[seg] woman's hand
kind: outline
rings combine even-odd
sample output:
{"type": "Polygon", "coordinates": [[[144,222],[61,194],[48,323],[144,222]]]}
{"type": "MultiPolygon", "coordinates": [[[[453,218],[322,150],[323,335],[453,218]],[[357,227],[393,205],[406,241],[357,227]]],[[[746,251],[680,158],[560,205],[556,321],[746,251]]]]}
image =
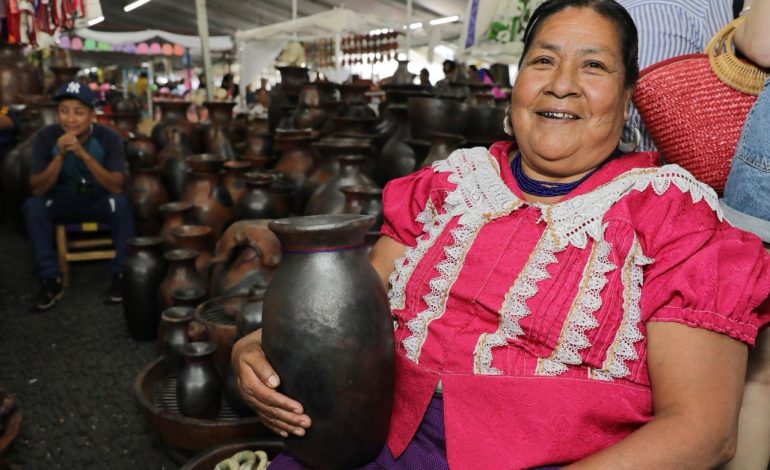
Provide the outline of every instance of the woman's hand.
{"type": "Polygon", "coordinates": [[[304,413],[302,404],[274,390],[280,385],[280,379],[265,357],[261,344],[262,329],[259,329],[237,341],[233,348],[231,356],[232,367],[237,379],[242,397],[256,412],[261,421],[272,431],[286,438],[290,432],[300,437],[304,435],[306,429],[311,426],[311,418],[304,413]]]}

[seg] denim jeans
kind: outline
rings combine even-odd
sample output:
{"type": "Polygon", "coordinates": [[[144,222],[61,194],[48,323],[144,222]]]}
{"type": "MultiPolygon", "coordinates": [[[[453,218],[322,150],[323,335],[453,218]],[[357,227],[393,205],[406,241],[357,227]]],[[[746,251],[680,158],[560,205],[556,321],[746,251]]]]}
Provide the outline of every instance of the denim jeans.
{"type": "Polygon", "coordinates": [[[35,196],[28,198],[23,205],[23,210],[27,232],[33,247],[36,272],[41,279],[60,276],[60,269],[53,241],[54,233],[54,224],[59,223],[98,222],[110,224],[112,237],[116,252],[111,267],[112,274],[122,273],[123,262],[128,252],[127,240],[134,236],[134,225],[130,202],[124,193],[93,197],[85,197],[73,195],[35,196]]]}
{"type": "Polygon", "coordinates": [[[755,234],[765,242],[770,242],[770,80],[769,78],[748,115],[738,142],[724,191],[724,196],[720,202],[726,218],[732,225],[755,234]]]}

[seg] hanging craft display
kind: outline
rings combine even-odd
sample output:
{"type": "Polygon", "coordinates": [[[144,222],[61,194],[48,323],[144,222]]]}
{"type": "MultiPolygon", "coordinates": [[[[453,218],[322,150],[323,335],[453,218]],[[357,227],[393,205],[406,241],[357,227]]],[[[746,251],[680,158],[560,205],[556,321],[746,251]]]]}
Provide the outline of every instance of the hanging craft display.
{"type": "Polygon", "coordinates": [[[72,30],[77,26],[86,25],[90,20],[102,16],[100,0],[5,0],[4,5],[4,14],[6,21],[2,29],[2,38],[5,43],[35,46],[49,43],[47,41],[42,41],[41,38],[53,36],[59,32],[72,30]]]}
{"type": "Polygon", "coordinates": [[[399,33],[392,31],[388,31],[376,34],[359,34],[343,37],[341,41],[341,50],[343,54],[342,65],[367,64],[371,64],[379,62],[385,62],[396,58],[398,47],[397,37],[399,33]]]}

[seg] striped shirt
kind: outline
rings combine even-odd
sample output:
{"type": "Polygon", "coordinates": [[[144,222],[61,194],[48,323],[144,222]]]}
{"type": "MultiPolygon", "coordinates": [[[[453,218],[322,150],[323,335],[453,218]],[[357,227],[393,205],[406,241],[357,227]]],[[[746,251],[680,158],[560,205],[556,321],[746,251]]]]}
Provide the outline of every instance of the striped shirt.
{"type": "MultiPolygon", "coordinates": [[[[703,52],[708,42],[722,27],[733,19],[732,0],[616,0],[627,9],[637,26],[639,37],[639,68],[643,69],[657,62],[680,55],[703,52]]],[[[642,141],[637,149],[641,151],[654,150],[655,146],[642,124],[637,110],[632,107],[631,116],[627,127],[638,128],[642,131],[642,141]]]]}

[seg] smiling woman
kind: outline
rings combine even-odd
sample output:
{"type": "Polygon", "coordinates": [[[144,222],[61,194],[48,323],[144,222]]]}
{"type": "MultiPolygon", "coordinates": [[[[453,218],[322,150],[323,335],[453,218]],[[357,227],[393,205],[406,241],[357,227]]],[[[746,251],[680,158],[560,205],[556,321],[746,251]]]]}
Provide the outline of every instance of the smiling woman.
{"type": "MultiPolygon", "coordinates": [[[[527,469],[556,465],[572,468],[711,468],[731,458],[748,347],[770,316],[762,302],[770,291],[770,260],[758,239],[723,222],[715,193],[676,165],[656,167],[656,153],[622,153],[618,148],[628,103],[638,75],[636,29],[626,11],[613,0],[549,0],[534,11],[526,33],[521,69],[512,92],[510,123],[518,145],[501,141],[488,148],[461,149],[433,166],[389,183],[383,191],[384,219],[382,237],[372,251],[371,261],[388,287],[396,341],[396,388],[387,446],[367,469],[436,468],[488,468],[527,469]]],[[[313,432],[312,419],[299,402],[276,391],[281,381],[262,354],[260,329],[236,343],[231,357],[244,395],[270,429],[285,436],[313,432]]],[[[274,461],[271,469],[303,468],[285,454],[274,461]]]]}

